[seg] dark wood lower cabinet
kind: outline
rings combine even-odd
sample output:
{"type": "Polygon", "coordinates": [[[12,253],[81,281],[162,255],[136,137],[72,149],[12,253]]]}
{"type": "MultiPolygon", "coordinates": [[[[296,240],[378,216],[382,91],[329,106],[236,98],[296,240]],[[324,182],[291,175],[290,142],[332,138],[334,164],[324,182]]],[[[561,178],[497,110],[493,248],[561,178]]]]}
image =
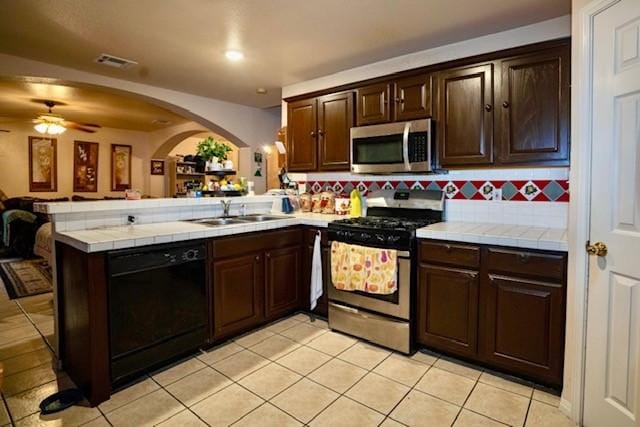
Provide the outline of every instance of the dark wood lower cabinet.
{"type": "Polygon", "coordinates": [[[285,313],[296,309],[300,306],[301,298],[300,280],[301,262],[300,246],[295,246],[266,252],[265,257],[266,285],[265,314],[268,319],[276,318],[285,313]]]}
{"type": "Polygon", "coordinates": [[[213,335],[215,339],[226,337],[249,328],[262,322],[265,316],[264,299],[264,269],[263,256],[260,252],[241,256],[236,256],[232,258],[214,261],[212,265],[213,273],[213,322],[214,328],[213,335]]]}
{"type": "Polygon", "coordinates": [[[419,246],[420,264],[418,270],[418,285],[416,335],[418,343],[439,351],[452,354],[549,385],[558,387],[562,385],[564,350],[566,298],[566,253],[515,249],[422,240],[419,246]],[[474,253],[480,253],[478,263],[470,256],[474,253]],[[478,264],[478,271],[468,268],[478,264]]]}
{"type": "Polygon", "coordinates": [[[418,311],[417,330],[418,340],[424,344],[448,350],[452,353],[470,357],[476,355],[477,350],[478,301],[479,272],[420,264],[419,269],[418,303],[422,309],[418,311]]]}

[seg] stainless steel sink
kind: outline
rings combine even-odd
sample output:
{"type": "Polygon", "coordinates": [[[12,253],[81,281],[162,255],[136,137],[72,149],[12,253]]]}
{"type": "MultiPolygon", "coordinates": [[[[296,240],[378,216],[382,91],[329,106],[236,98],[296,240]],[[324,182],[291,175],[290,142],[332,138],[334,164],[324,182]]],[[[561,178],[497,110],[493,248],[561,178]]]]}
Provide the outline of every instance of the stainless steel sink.
{"type": "Polygon", "coordinates": [[[205,219],[192,220],[188,222],[191,222],[209,226],[219,226],[235,224],[241,224],[245,222],[235,218],[207,218],[205,219]]]}
{"type": "Polygon", "coordinates": [[[248,222],[258,222],[269,221],[276,220],[287,219],[290,217],[272,215],[258,214],[253,214],[249,215],[237,217],[238,220],[248,222]]]}

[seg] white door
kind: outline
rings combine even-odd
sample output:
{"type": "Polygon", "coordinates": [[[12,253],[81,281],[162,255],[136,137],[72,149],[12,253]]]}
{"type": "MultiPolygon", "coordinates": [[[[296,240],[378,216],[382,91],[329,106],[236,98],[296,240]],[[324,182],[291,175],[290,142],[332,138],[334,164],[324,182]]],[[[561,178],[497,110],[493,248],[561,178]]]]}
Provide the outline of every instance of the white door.
{"type": "Polygon", "coordinates": [[[609,248],[605,256],[591,255],[589,273],[584,422],[587,427],[609,426],[622,427],[640,426],[640,0],[621,0],[595,15],[593,22],[593,75],[592,122],[593,144],[592,152],[591,243],[602,242],[609,248]]]}

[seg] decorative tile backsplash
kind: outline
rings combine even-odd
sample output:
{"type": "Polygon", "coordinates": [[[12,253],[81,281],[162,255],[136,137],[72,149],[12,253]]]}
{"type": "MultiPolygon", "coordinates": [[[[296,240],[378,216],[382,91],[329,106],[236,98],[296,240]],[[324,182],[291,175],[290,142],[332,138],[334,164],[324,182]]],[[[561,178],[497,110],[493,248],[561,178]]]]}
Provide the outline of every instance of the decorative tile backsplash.
{"type": "Polygon", "coordinates": [[[367,192],[383,189],[427,189],[444,190],[447,198],[455,200],[495,200],[494,190],[498,189],[502,191],[502,201],[554,202],[569,202],[569,181],[565,179],[499,180],[495,179],[485,180],[468,179],[440,180],[403,180],[381,179],[379,180],[319,180],[299,181],[299,184],[305,184],[306,190],[312,193],[316,193],[329,189],[338,194],[343,193],[350,193],[354,188],[358,188],[365,196],[367,192]]]}

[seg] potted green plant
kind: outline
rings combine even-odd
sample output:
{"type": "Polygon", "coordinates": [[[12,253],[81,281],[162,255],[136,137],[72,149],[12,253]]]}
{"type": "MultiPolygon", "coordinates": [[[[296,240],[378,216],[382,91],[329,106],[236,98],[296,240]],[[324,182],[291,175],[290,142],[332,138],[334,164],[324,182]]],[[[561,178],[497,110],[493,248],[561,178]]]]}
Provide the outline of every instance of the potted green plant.
{"type": "Polygon", "coordinates": [[[214,138],[209,136],[198,143],[197,148],[197,154],[207,162],[207,170],[217,170],[221,168],[220,161],[223,161],[227,159],[227,155],[232,149],[230,146],[223,142],[216,141],[214,138]]]}

